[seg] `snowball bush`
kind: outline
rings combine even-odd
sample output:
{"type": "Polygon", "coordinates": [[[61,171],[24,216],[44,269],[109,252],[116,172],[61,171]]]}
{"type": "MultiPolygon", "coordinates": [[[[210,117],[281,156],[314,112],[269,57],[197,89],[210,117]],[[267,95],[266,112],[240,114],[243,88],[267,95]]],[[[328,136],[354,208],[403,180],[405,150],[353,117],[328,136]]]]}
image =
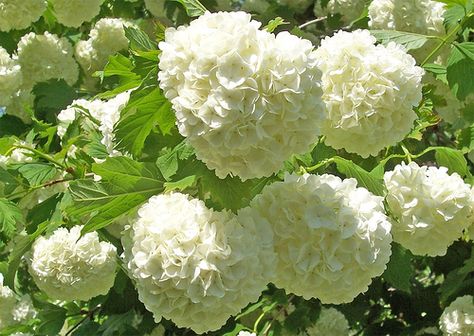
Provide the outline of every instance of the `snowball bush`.
{"type": "Polygon", "coordinates": [[[156,195],[139,209],[137,219],[123,238],[125,260],[131,277],[135,280],[140,299],[153,314],[157,323],[163,318],[170,319],[181,327],[188,327],[199,333],[220,328],[230,316],[236,314],[250,302],[256,301],[269,281],[274,263],[272,244],[272,234],[269,224],[262,219],[253,216],[252,210],[248,208],[241,211],[238,216],[227,211],[219,212],[206,208],[203,202],[180,193],[156,195]]]}
{"type": "Polygon", "coordinates": [[[444,4],[441,2],[430,0],[373,0],[369,7],[369,26],[373,29],[382,29],[403,31],[427,35],[433,35],[440,36],[445,34],[445,30],[443,24],[443,16],[445,11],[444,4]]]}
{"type": "Polygon", "coordinates": [[[167,98],[171,101],[176,114],[179,131],[195,149],[197,157],[201,160],[222,179],[227,175],[237,175],[243,180],[270,175],[280,169],[284,161],[295,153],[306,152],[317,138],[324,113],[324,107],[321,99],[320,72],[317,68],[317,60],[310,42],[283,32],[276,36],[260,29],[260,22],[252,21],[250,14],[242,12],[227,13],[220,12],[212,14],[208,13],[191,22],[190,27],[167,28],[165,41],[159,44],[161,51],[159,80],[167,98]]]}
{"type": "Polygon", "coordinates": [[[353,32],[338,31],[334,36],[326,38],[321,42],[321,46],[316,52],[316,58],[321,59],[323,97],[328,110],[327,117],[323,124],[322,132],[326,137],[326,143],[336,149],[344,148],[347,152],[356,153],[365,158],[370,155],[375,156],[384,148],[395,144],[403,139],[410,131],[416,118],[413,108],[420,102],[422,95],[421,79],[424,72],[420,67],[416,66],[414,58],[406,53],[402,47],[392,42],[387,46],[375,45],[376,39],[366,30],[358,30],[353,32]]]}
{"type": "Polygon", "coordinates": [[[3,276],[0,272],[0,331],[5,328],[14,323],[12,312],[16,304],[17,300],[13,291],[8,287],[3,285],[3,276]]]}
{"type": "Polygon", "coordinates": [[[320,314],[316,323],[310,327],[306,329],[306,334],[309,336],[349,336],[350,332],[349,324],[347,320],[343,314],[334,308],[322,308],[320,314]]]}
{"type": "Polygon", "coordinates": [[[114,284],[116,265],[116,249],[112,244],[99,241],[97,232],[87,233],[81,237],[82,226],[75,226],[69,230],[65,228],[56,229],[49,237],[40,237],[33,243],[29,264],[29,271],[37,286],[52,299],[67,300],[82,300],[86,301],[98,295],[105,295],[114,284]]]}
{"type": "MultiPolygon", "coordinates": [[[[91,37],[87,40],[82,40],[77,43],[75,47],[75,56],[85,73],[90,76],[95,72],[103,69],[107,63],[109,57],[121,50],[127,49],[129,42],[125,35],[124,26],[128,24],[127,22],[121,19],[111,18],[101,18],[94,26],[91,30],[89,36],[91,37]]],[[[92,81],[89,77],[88,81],[92,81]]]]}
{"type": "Polygon", "coordinates": [[[322,302],[336,304],[350,302],[359,294],[366,291],[373,278],[382,274],[385,269],[391,253],[390,224],[383,211],[382,202],[383,198],[373,195],[364,188],[357,188],[355,179],[342,180],[338,177],[326,174],[320,176],[306,174],[302,176],[286,174],[284,181],[267,185],[260,194],[251,202],[251,206],[272,224],[275,236],[275,250],[278,256],[277,272],[274,281],[275,285],[306,299],[317,298],[322,302]]]}
{"type": "Polygon", "coordinates": [[[27,88],[31,88],[37,83],[47,81],[51,79],[64,79],[69,85],[73,85],[78,79],[78,67],[73,58],[73,50],[71,45],[65,37],[59,38],[57,35],[45,32],[42,36],[32,32],[23,36],[18,44],[17,57],[23,73],[23,80],[24,84],[27,88]]]}
{"type": "Polygon", "coordinates": [[[28,27],[33,22],[37,21],[41,16],[47,7],[47,0],[0,0],[0,31],[6,31],[24,29],[28,27]]]}
{"type": "Polygon", "coordinates": [[[63,138],[70,124],[81,115],[89,115],[100,123],[97,125],[89,118],[85,117],[85,122],[89,127],[98,129],[102,135],[101,143],[105,146],[109,155],[114,156],[121,154],[114,149],[115,143],[114,126],[119,121],[121,112],[127,104],[130,97],[130,91],[126,91],[107,101],[103,101],[99,99],[90,101],[83,99],[76,100],[65,109],[58,114],[58,126],[57,133],[60,138],[63,138]]]}
{"type": "Polygon", "coordinates": [[[51,0],[56,17],[58,22],[68,27],[80,27],[82,23],[91,21],[93,18],[99,14],[101,5],[103,4],[105,0],[51,0]]]}
{"type": "Polygon", "coordinates": [[[445,336],[464,335],[474,335],[474,298],[470,295],[464,295],[466,296],[459,297],[454,301],[445,309],[440,318],[440,328],[445,336]]]}
{"type": "Polygon", "coordinates": [[[385,172],[384,180],[387,191],[386,199],[392,214],[396,220],[393,225],[392,231],[394,240],[402,245],[416,255],[441,256],[446,254],[447,248],[462,235],[462,231],[470,226],[473,220],[473,192],[457,173],[448,174],[448,169],[444,167],[437,168],[433,167],[419,166],[414,161],[407,165],[403,163],[395,167],[393,171],[385,172]]]}
{"type": "Polygon", "coordinates": [[[321,1],[317,1],[317,2],[314,8],[314,12],[317,17],[320,17],[329,15],[340,14],[343,21],[349,23],[359,18],[363,12],[365,7],[365,0],[329,0],[326,5],[327,6],[322,8],[321,1]]]}
{"type": "Polygon", "coordinates": [[[4,106],[8,105],[11,101],[13,96],[19,89],[22,83],[22,77],[21,68],[17,61],[12,59],[9,54],[4,48],[0,47],[0,106],[4,106]]]}

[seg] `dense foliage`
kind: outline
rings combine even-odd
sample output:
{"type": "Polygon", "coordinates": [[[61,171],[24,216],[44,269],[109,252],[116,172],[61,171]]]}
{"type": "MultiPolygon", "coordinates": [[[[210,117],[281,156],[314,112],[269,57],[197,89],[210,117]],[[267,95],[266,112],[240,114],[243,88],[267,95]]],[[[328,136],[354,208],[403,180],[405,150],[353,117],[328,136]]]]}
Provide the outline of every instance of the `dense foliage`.
{"type": "Polygon", "coordinates": [[[0,0],[0,335],[124,335],[301,335],[474,335],[474,34],[474,8],[472,0],[110,0],[0,0]]]}

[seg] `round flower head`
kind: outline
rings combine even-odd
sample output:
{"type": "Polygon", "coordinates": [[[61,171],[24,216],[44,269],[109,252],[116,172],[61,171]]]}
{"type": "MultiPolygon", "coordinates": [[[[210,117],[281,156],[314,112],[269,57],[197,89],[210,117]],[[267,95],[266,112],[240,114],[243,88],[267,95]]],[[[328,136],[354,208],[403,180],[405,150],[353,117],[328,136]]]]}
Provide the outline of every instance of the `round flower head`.
{"type": "Polygon", "coordinates": [[[15,323],[14,322],[12,312],[16,306],[17,300],[15,295],[13,291],[8,287],[3,285],[3,276],[0,272],[0,331],[5,328],[15,323]]]}
{"type": "Polygon", "coordinates": [[[154,196],[138,210],[138,219],[125,234],[123,240],[125,261],[131,277],[135,280],[140,299],[148,310],[154,314],[155,321],[159,322],[162,317],[169,319],[181,327],[189,327],[197,333],[202,333],[220,328],[230,316],[236,314],[249,303],[257,300],[269,281],[274,263],[272,244],[272,234],[269,224],[262,219],[254,217],[251,209],[246,208],[237,216],[228,211],[217,212],[207,208],[202,201],[177,193],[154,196]]]}
{"type": "Polygon", "coordinates": [[[0,106],[4,107],[10,103],[14,94],[18,91],[22,83],[22,77],[21,68],[17,61],[12,59],[9,54],[4,48],[0,47],[0,106]]]}
{"type": "Polygon", "coordinates": [[[317,17],[319,17],[338,14],[341,15],[343,21],[349,23],[359,18],[362,14],[364,10],[365,6],[365,0],[329,0],[324,8],[321,6],[321,2],[318,0],[314,8],[314,12],[317,17]]]}
{"type": "Polygon", "coordinates": [[[127,23],[123,19],[109,18],[103,18],[96,23],[90,32],[90,39],[80,41],[76,44],[75,51],[75,56],[85,73],[90,75],[96,71],[102,70],[107,63],[109,56],[113,55],[121,50],[127,49],[129,42],[125,35],[124,27],[127,23]]]}
{"type": "Polygon", "coordinates": [[[350,302],[358,295],[366,291],[373,278],[382,274],[385,269],[391,253],[390,223],[385,215],[382,204],[383,198],[375,196],[363,188],[357,188],[355,179],[342,180],[338,177],[326,174],[320,176],[306,174],[302,176],[286,174],[284,182],[277,182],[267,186],[263,190],[251,203],[251,207],[255,209],[272,224],[275,236],[275,250],[278,256],[276,276],[274,280],[275,285],[306,299],[317,298],[322,302],[338,304],[350,302]]]}
{"type": "Polygon", "coordinates": [[[442,167],[438,168],[434,167],[418,166],[414,161],[407,165],[403,163],[395,167],[393,171],[385,172],[384,180],[387,191],[386,199],[392,214],[396,220],[393,225],[392,233],[395,241],[399,243],[416,255],[440,256],[445,255],[448,247],[456,240],[462,236],[462,231],[472,224],[473,196],[470,186],[466,184],[458,174],[448,175],[448,168],[442,167]]]}
{"type": "Polygon", "coordinates": [[[51,0],[56,18],[57,18],[58,22],[68,27],[80,27],[82,23],[91,21],[93,18],[99,14],[101,6],[105,0],[51,0]]]}
{"type": "Polygon", "coordinates": [[[456,335],[463,336],[474,335],[474,298],[470,294],[465,296],[459,297],[448,306],[441,315],[439,324],[444,336],[452,336],[456,335]]]}
{"type": "Polygon", "coordinates": [[[349,324],[347,320],[343,314],[334,308],[322,308],[320,314],[316,323],[312,326],[306,329],[307,336],[349,336],[350,333],[349,324]]]}
{"type": "MultiPolygon", "coordinates": [[[[10,152],[6,155],[0,155],[0,167],[5,168],[7,165],[14,164],[29,162],[33,161],[33,157],[31,157],[31,151],[23,148],[15,148],[10,152]]],[[[14,143],[14,146],[25,146],[34,148],[36,145],[32,144],[19,140],[14,143]]]]}
{"type": "Polygon", "coordinates": [[[445,8],[443,3],[431,0],[373,0],[369,7],[369,26],[373,29],[379,29],[403,31],[427,35],[433,35],[440,36],[445,34],[445,30],[443,24],[445,8]]]}
{"type": "Polygon", "coordinates": [[[165,16],[165,0],[145,0],[145,6],[146,8],[153,16],[157,17],[161,17],[165,16]]]}
{"type": "Polygon", "coordinates": [[[91,101],[80,99],[73,101],[72,104],[58,114],[58,128],[57,133],[60,138],[64,137],[70,124],[81,114],[87,113],[99,122],[99,126],[96,125],[91,119],[85,118],[85,122],[89,128],[96,128],[101,132],[102,136],[101,143],[105,146],[107,151],[112,156],[121,154],[114,149],[115,143],[114,126],[119,121],[121,112],[127,104],[130,97],[130,91],[126,91],[107,101],[103,101],[99,99],[91,101]]]}
{"type": "Polygon", "coordinates": [[[29,88],[21,89],[15,92],[10,98],[8,103],[5,107],[6,114],[15,116],[21,119],[24,123],[28,124],[32,122],[31,115],[31,111],[34,103],[35,97],[29,88]]]}
{"type": "Polygon", "coordinates": [[[320,74],[311,43],[284,32],[276,36],[260,29],[260,23],[252,20],[250,14],[242,12],[207,14],[191,22],[189,27],[170,28],[166,30],[165,41],[159,44],[161,51],[159,80],[166,97],[171,100],[176,114],[179,131],[195,149],[197,157],[201,160],[221,178],[231,175],[237,175],[243,180],[271,175],[282,167],[284,161],[295,153],[306,152],[317,139],[320,123],[324,116],[324,105],[321,99],[320,74]]]}
{"type": "Polygon", "coordinates": [[[375,156],[385,147],[394,145],[409,133],[417,116],[412,108],[418,104],[422,96],[421,79],[424,71],[415,65],[415,59],[406,53],[401,46],[391,42],[387,46],[375,45],[376,39],[366,30],[358,30],[353,32],[340,31],[332,37],[325,38],[316,52],[317,57],[322,60],[321,67],[323,73],[322,84],[324,93],[323,97],[328,110],[326,119],[323,124],[322,134],[326,136],[326,143],[336,149],[344,148],[347,152],[356,153],[364,157],[375,156]]]}
{"type": "Polygon", "coordinates": [[[64,38],[60,38],[56,35],[45,32],[44,35],[38,35],[34,33],[29,33],[23,36],[18,44],[17,57],[22,69],[24,85],[28,88],[32,88],[37,83],[47,81],[51,79],[64,79],[69,85],[73,85],[77,81],[78,75],[78,67],[73,58],[73,52],[71,44],[64,38]]]}
{"type": "Polygon", "coordinates": [[[33,243],[29,265],[29,271],[38,287],[47,294],[50,298],[69,301],[74,300],[82,300],[86,301],[98,295],[105,295],[113,285],[115,277],[116,264],[116,249],[112,244],[99,241],[97,232],[87,233],[81,237],[82,226],[75,226],[69,230],[65,228],[60,228],[54,231],[50,237],[40,237],[33,243]]]}
{"type": "Polygon", "coordinates": [[[24,29],[30,26],[30,24],[38,20],[46,9],[47,7],[47,0],[0,0],[0,31],[6,31],[24,29]]]}

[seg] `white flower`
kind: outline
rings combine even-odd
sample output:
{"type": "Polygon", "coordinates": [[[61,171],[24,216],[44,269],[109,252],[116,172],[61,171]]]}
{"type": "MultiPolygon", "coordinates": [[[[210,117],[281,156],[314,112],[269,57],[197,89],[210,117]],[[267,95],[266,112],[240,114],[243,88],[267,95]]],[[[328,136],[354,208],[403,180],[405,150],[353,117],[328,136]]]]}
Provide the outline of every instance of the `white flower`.
{"type": "Polygon", "coordinates": [[[31,123],[31,117],[30,112],[33,106],[35,97],[33,93],[32,93],[30,89],[21,89],[16,92],[9,98],[11,98],[10,102],[6,105],[5,110],[7,114],[15,116],[21,119],[25,123],[31,123]]]}
{"type": "Polygon", "coordinates": [[[236,336],[257,336],[256,334],[248,331],[240,331],[238,335],[236,336]]]}
{"type": "Polygon", "coordinates": [[[342,180],[338,177],[326,174],[320,176],[306,174],[302,176],[286,174],[284,182],[277,182],[267,186],[263,190],[251,203],[251,207],[255,209],[272,224],[275,236],[275,250],[278,256],[277,272],[274,281],[275,285],[306,299],[317,298],[322,302],[338,304],[350,302],[358,295],[366,291],[373,278],[382,274],[385,269],[391,253],[390,223],[384,212],[382,204],[383,198],[375,196],[363,188],[357,188],[355,179],[342,180]]]}
{"type": "Polygon", "coordinates": [[[99,14],[101,5],[103,4],[105,0],[51,0],[53,7],[54,13],[59,23],[63,24],[64,26],[71,27],[80,27],[82,23],[91,21],[93,18],[99,14]]]}
{"type": "Polygon", "coordinates": [[[260,22],[251,21],[251,15],[243,12],[221,13],[207,13],[192,22],[189,27],[170,28],[166,30],[165,42],[159,44],[161,51],[159,80],[166,97],[171,100],[176,114],[179,131],[195,149],[197,157],[201,160],[221,178],[230,175],[238,175],[242,180],[270,175],[279,170],[285,161],[294,153],[306,152],[317,138],[321,121],[324,116],[324,105],[321,100],[320,75],[311,43],[284,32],[276,36],[260,29],[260,22]]]}
{"type": "Polygon", "coordinates": [[[21,68],[17,61],[12,59],[9,54],[4,48],[0,47],[0,106],[4,107],[10,103],[14,94],[18,91],[22,83],[22,77],[21,68]]]}
{"type": "Polygon", "coordinates": [[[148,11],[150,11],[150,13],[156,17],[161,17],[165,16],[165,0],[145,0],[145,6],[148,11]]]}
{"type": "Polygon", "coordinates": [[[12,310],[12,316],[15,323],[20,323],[27,322],[31,319],[35,317],[37,313],[33,305],[33,303],[30,296],[28,295],[23,295],[20,300],[18,300],[16,304],[12,310]]]}
{"type": "MultiPolygon", "coordinates": [[[[8,165],[13,164],[29,162],[33,161],[32,152],[26,149],[22,148],[16,148],[7,155],[0,155],[0,167],[4,168],[8,165]]],[[[14,146],[23,146],[35,148],[35,144],[28,143],[25,141],[19,140],[14,143],[14,146]]]]}
{"type": "Polygon", "coordinates": [[[405,137],[410,131],[416,118],[413,106],[417,106],[422,97],[421,79],[424,71],[415,65],[415,59],[406,53],[401,46],[390,42],[388,46],[375,45],[376,39],[366,30],[358,30],[353,32],[340,31],[332,37],[325,38],[316,52],[317,57],[322,61],[321,66],[323,74],[322,80],[324,93],[323,98],[328,109],[327,118],[323,124],[322,134],[326,136],[326,143],[336,149],[344,148],[348,152],[360,154],[362,157],[375,156],[385,147],[394,145],[405,137]]]}
{"type": "Polygon", "coordinates": [[[47,7],[47,0],[0,0],[0,31],[6,31],[23,29],[28,27],[33,22],[37,21],[41,16],[47,7]]]}
{"type": "Polygon", "coordinates": [[[359,18],[362,14],[364,10],[365,6],[365,0],[328,0],[326,7],[323,8],[320,1],[317,2],[314,8],[314,12],[317,17],[320,17],[329,15],[340,14],[343,21],[349,23],[359,18]]]}
{"type": "Polygon", "coordinates": [[[15,322],[13,318],[12,311],[14,310],[17,300],[13,291],[8,287],[3,285],[3,276],[0,272],[0,330],[1,330],[11,325],[15,322]]]}
{"type": "Polygon", "coordinates": [[[312,326],[306,329],[307,336],[349,336],[350,333],[349,324],[347,320],[343,314],[334,308],[322,308],[320,314],[316,323],[312,326]]]}
{"type": "Polygon", "coordinates": [[[228,211],[219,212],[206,208],[203,202],[179,193],[156,195],[139,209],[137,219],[123,239],[125,261],[131,277],[135,280],[140,299],[148,310],[154,314],[155,321],[159,322],[162,317],[169,319],[181,327],[188,327],[198,333],[219,329],[230,316],[236,314],[250,302],[256,301],[272,275],[274,264],[271,229],[268,223],[258,217],[254,217],[251,209],[247,208],[241,211],[238,216],[228,211]]]}
{"type": "Polygon", "coordinates": [[[445,8],[443,3],[431,0],[373,0],[369,7],[369,26],[373,29],[380,29],[404,31],[426,35],[432,35],[441,36],[445,34],[445,30],[443,24],[445,8]]]}
{"type": "Polygon", "coordinates": [[[83,69],[86,74],[90,75],[97,71],[102,70],[107,63],[109,57],[120,51],[128,48],[128,44],[129,42],[125,35],[124,26],[128,24],[127,22],[121,19],[113,18],[101,18],[94,26],[91,30],[89,39],[80,41],[76,44],[75,51],[75,57],[83,69]]]}
{"type": "Polygon", "coordinates": [[[469,295],[459,297],[454,301],[445,309],[440,318],[440,328],[445,336],[452,336],[456,335],[465,336],[474,335],[474,309],[473,296],[469,295]]]}
{"type": "Polygon", "coordinates": [[[38,35],[32,32],[23,36],[18,44],[17,57],[23,73],[23,80],[25,87],[31,88],[37,83],[47,81],[51,79],[64,79],[69,85],[73,85],[77,81],[78,75],[78,67],[73,58],[73,53],[72,46],[65,37],[59,39],[57,35],[46,32],[42,35],[38,35]]]}
{"type": "Polygon", "coordinates": [[[88,127],[97,129],[102,135],[101,143],[105,146],[109,155],[114,156],[120,155],[120,153],[114,149],[115,143],[114,126],[119,121],[121,112],[128,102],[131,91],[126,91],[107,101],[103,101],[99,99],[88,101],[83,99],[75,100],[65,109],[58,114],[58,126],[57,133],[60,138],[64,137],[69,126],[79,115],[84,114],[86,115],[85,122],[88,127]],[[87,113],[99,122],[97,126],[92,120],[87,118],[87,113]]]}
{"type": "Polygon", "coordinates": [[[407,165],[403,163],[395,167],[393,171],[385,172],[384,180],[387,191],[386,199],[392,214],[396,220],[393,224],[392,233],[395,241],[399,243],[416,255],[440,256],[445,254],[449,245],[462,236],[462,231],[470,226],[472,222],[473,202],[473,195],[470,186],[466,184],[458,174],[448,175],[448,169],[444,167],[438,168],[434,167],[418,166],[414,161],[407,165]]]}
{"type": "Polygon", "coordinates": [[[116,248],[109,243],[99,241],[97,232],[87,233],[81,237],[82,226],[75,226],[69,230],[65,228],[60,228],[54,231],[50,237],[40,237],[33,243],[29,265],[29,271],[38,287],[52,299],[67,300],[82,300],[86,301],[93,297],[106,294],[113,285],[115,277],[116,264],[116,248]]]}

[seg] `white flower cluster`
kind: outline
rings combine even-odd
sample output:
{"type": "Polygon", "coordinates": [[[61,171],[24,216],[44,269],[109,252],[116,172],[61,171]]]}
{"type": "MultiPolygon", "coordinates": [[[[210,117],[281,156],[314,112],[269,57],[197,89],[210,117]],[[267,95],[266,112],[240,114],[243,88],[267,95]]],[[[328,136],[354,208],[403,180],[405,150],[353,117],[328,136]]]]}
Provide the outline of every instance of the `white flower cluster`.
{"type": "Polygon", "coordinates": [[[47,7],[47,0],[0,0],[0,31],[6,31],[23,29],[28,27],[33,22],[37,21],[41,16],[47,7]]]}
{"type": "Polygon", "coordinates": [[[27,321],[30,319],[35,317],[36,311],[33,306],[31,299],[28,295],[23,296],[22,298],[18,299],[13,291],[8,287],[3,284],[4,279],[2,274],[0,272],[0,331],[5,328],[12,325],[22,323],[27,321]]]}
{"type": "Polygon", "coordinates": [[[165,0],[145,0],[145,6],[148,11],[150,11],[150,13],[156,17],[163,17],[165,14],[165,0]]]}
{"type": "Polygon", "coordinates": [[[320,314],[316,323],[312,326],[306,329],[307,336],[349,336],[350,332],[349,324],[347,320],[343,314],[334,308],[322,308],[320,314]]]}
{"type": "Polygon", "coordinates": [[[105,0],[51,0],[51,3],[53,6],[54,13],[59,23],[63,24],[64,26],[71,27],[80,27],[82,23],[91,21],[93,18],[99,14],[101,5],[103,4],[105,0]]]}
{"type": "MultiPolygon", "coordinates": [[[[128,44],[129,42],[125,35],[124,26],[128,23],[122,19],[114,18],[101,18],[94,26],[90,32],[88,40],[82,40],[77,43],[75,49],[75,56],[85,73],[90,76],[95,72],[103,69],[106,64],[107,64],[109,56],[113,55],[117,52],[128,48],[128,44]]],[[[95,80],[88,78],[91,84],[95,83],[95,80]]]]}
{"type": "Polygon", "coordinates": [[[465,336],[474,335],[474,298],[470,295],[464,295],[466,296],[459,297],[448,306],[441,315],[439,324],[444,336],[450,336],[465,336]]]}
{"type": "Polygon", "coordinates": [[[445,8],[443,3],[431,0],[373,0],[369,7],[369,26],[373,29],[382,29],[403,31],[428,35],[433,35],[440,36],[445,34],[445,30],[443,24],[445,8]]]}
{"type": "Polygon", "coordinates": [[[0,47],[0,106],[4,107],[11,103],[12,97],[19,89],[22,83],[22,77],[21,68],[17,61],[12,59],[9,54],[4,48],[0,47]]]}
{"type": "Polygon", "coordinates": [[[329,0],[325,8],[321,7],[321,1],[317,1],[317,2],[314,8],[314,12],[317,17],[320,17],[329,15],[340,14],[343,21],[349,23],[359,18],[362,14],[364,10],[365,6],[365,0],[329,0]]]}
{"type": "MultiPolygon", "coordinates": [[[[120,155],[120,153],[114,149],[115,143],[114,126],[119,121],[121,112],[127,104],[130,97],[130,91],[126,91],[107,101],[103,101],[99,99],[90,101],[83,99],[79,99],[72,102],[72,104],[58,114],[58,125],[57,134],[61,139],[65,134],[70,124],[81,114],[88,114],[99,122],[98,130],[102,133],[101,143],[106,147],[107,151],[111,156],[120,155]]],[[[89,127],[97,128],[96,124],[86,117],[86,122],[89,127]]]]}
{"type": "Polygon", "coordinates": [[[275,236],[274,246],[278,257],[275,285],[306,299],[317,298],[322,302],[336,304],[350,302],[358,295],[366,291],[373,278],[382,274],[391,255],[391,224],[385,215],[382,204],[383,198],[375,196],[363,188],[357,188],[355,179],[346,179],[342,181],[339,177],[327,174],[319,176],[306,174],[302,176],[286,174],[284,182],[277,182],[267,186],[263,190],[251,203],[251,207],[272,224],[275,236]]]}
{"type": "Polygon", "coordinates": [[[166,97],[171,100],[176,114],[179,131],[195,149],[197,157],[201,160],[221,178],[230,175],[238,175],[242,180],[270,175],[280,169],[284,161],[293,154],[307,151],[317,138],[321,121],[324,117],[324,105],[321,99],[320,74],[311,42],[283,32],[276,36],[260,29],[260,23],[252,20],[250,14],[242,12],[207,13],[192,22],[189,27],[170,28],[165,31],[166,39],[159,46],[161,50],[159,80],[166,97]]]}
{"type": "Polygon", "coordinates": [[[326,137],[326,143],[336,149],[344,148],[347,152],[356,153],[365,158],[371,155],[375,156],[385,147],[394,145],[409,133],[417,116],[412,107],[419,103],[422,97],[422,88],[421,81],[424,71],[415,64],[415,59],[406,53],[400,45],[390,42],[387,46],[375,45],[376,39],[365,29],[352,32],[339,31],[332,37],[325,38],[316,52],[316,57],[322,61],[321,68],[323,73],[322,84],[324,93],[323,98],[328,109],[327,118],[323,123],[322,132],[326,137]]]}
{"type": "Polygon", "coordinates": [[[257,336],[256,334],[248,331],[240,331],[238,335],[236,336],[257,336]]]}
{"type": "Polygon", "coordinates": [[[64,79],[69,85],[73,85],[77,81],[79,72],[77,64],[74,60],[72,47],[66,38],[58,38],[57,35],[45,32],[42,36],[32,32],[23,36],[18,44],[17,55],[18,59],[23,75],[23,82],[25,87],[31,88],[37,83],[47,81],[51,79],[64,79]]]}
{"type": "Polygon", "coordinates": [[[255,216],[250,208],[246,208],[236,215],[228,211],[218,212],[207,208],[203,202],[178,193],[153,196],[138,212],[138,218],[124,235],[123,241],[125,261],[131,277],[135,280],[140,299],[158,322],[164,317],[171,320],[181,327],[188,327],[199,333],[220,328],[230,316],[236,314],[249,303],[257,300],[269,281],[273,271],[274,259],[272,244],[272,232],[269,224],[255,216]]]}
{"type": "Polygon", "coordinates": [[[34,102],[35,97],[33,93],[32,93],[30,89],[20,89],[11,96],[6,99],[11,101],[6,105],[6,114],[13,115],[19,118],[25,123],[31,123],[31,117],[30,112],[34,102]]]}
{"type": "Polygon", "coordinates": [[[75,226],[69,230],[65,228],[56,229],[48,238],[40,237],[33,243],[29,265],[29,271],[38,287],[52,299],[67,300],[82,300],[86,301],[98,295],[105,295],[113,285],[117,263],[116,249],[112,244],[99,241],[97,232],[87,233],[81,237],[82,226],[75,226]]]}
{"type": "Polygon", "coordinates": [[[414,161],[407,165],[403,163],[395,167],[393,171],[385,172],[384,179],[387,195],[386,199],[392,214],[396,220],[393,224],[392,232],[394,240],[417,255],[440,256],[445,254],[449,245],[462,236],[462,231],[470,226],[473,220],[473,192],[470,186],[464,182],[458,174],[448,175],[448,168],[442,167],[438,168],[434,167],[419,166],[414,161]]]}

